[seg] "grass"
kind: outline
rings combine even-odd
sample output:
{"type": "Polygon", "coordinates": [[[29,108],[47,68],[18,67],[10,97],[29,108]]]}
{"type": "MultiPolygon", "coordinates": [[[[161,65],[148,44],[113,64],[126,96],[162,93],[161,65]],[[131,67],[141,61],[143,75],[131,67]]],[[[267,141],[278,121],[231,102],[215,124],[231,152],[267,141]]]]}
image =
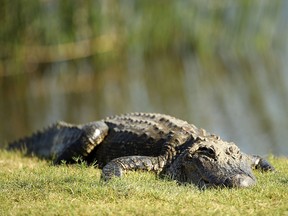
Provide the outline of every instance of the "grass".
{"type": "Polygon", "coordinates": [[[236,215],[288,215],[288,189],[288,160],[284,158],[269,158],[278,171],[274,173],[265,173],[256,172],[258,184],[250,189],[210,189],[202,192],[192,185],[185,186],[176,184],[176,182],[159,179],[150,173],[136,172],[129,173],[123,179],[115,179],[107,183],[100,181],[101,170],[87,166],[83,163],[69,166],[50,166],[49,162],[39,160],[35,158],[28,158],[15,153],[0,151],[0,215],[130,215],[236,215]]]}

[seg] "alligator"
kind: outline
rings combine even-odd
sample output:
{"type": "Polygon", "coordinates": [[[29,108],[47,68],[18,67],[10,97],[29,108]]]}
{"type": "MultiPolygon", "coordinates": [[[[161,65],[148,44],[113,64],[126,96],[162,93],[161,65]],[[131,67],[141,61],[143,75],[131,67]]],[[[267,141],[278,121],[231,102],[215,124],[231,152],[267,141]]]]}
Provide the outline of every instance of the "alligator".
{"type": "Polygon", "coordinates": [[[102,178],[106,180],[116,177],[120,177],[129,170],[141,170],[154,172],[161,177],[167,177],[181,183],[190,183],[196,185],[201,188],[218,187],[248,187],[256,184],[256,179],[251,169],[258,169],[264,171],[273,171],[274,167],[270,163],[260,156],[244,154],[234,143],[223,141],[219,136],[207,132],[187,122],[165,114],[147,113],[130,113],[109,117],[105,119],[80,125],[69,124],[61,121],[50,126],[29,136],[10,143],[7,150],[24,150],[25,155],[36,156],[45,159],[52,160],[54,164],[73,163],[80,157],[88,163],[96,163],[102,171],[102,178]]]}

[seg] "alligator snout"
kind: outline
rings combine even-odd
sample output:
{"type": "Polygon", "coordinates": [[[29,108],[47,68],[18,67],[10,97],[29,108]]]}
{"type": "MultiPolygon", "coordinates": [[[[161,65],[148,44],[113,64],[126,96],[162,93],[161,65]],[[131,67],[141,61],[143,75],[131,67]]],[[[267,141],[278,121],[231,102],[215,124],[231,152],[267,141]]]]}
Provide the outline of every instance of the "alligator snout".
{"type": "Polygon", "coordinates": [[[237,174],[235,175],[230,177],[225,180],[224,185],[228,187],[236,187],[243,188],[252,186],[256,184],[256,179],[253,177],[243,174],[237,174]]]}

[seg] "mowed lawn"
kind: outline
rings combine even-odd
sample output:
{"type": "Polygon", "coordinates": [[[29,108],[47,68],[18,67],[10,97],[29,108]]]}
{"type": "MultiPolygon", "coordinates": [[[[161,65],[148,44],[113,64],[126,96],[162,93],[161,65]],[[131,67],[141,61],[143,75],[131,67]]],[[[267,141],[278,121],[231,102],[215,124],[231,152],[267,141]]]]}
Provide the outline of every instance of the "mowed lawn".
{"type": "Polygon", "coordinates": [[[100,180],[101,170],[83,163],[72,165],[51,166],[49,162],[22,156],[18,153],[0,151],[0,215],[166,215],[282,215],[288,215],[288,158],[269,158],[278,171],[273,173],[267,173],[255,172],[258,180],[257,186],[247,189],[212,189],[201,191],[192,185],[179,185],[175,182],[161,179],[151,173],[137,172],[131,172],[121,179],[115,179],[110,182],[104,182],[100,180]]]}

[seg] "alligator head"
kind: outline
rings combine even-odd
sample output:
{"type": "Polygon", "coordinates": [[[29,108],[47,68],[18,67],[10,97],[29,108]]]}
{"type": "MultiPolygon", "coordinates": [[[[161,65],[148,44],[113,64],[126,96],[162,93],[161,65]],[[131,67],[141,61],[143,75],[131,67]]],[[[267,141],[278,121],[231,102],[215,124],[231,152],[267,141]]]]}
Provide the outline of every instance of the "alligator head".
{"type": "Polygon", "coordinates": [[[233,143],[225,142],[219,139],[205,139],[203,140],[199,140],[181,154],[174,162],[171,167],[167,170],[167,174],[180,181],[181,182],[187,182],[195,184],[201,188],[222,186],[227,187],[248,187],[253,185],[256,183],[256,179],[253,174],[249,161],[245,155],[241,153],[238,147],[233,143]]]}

